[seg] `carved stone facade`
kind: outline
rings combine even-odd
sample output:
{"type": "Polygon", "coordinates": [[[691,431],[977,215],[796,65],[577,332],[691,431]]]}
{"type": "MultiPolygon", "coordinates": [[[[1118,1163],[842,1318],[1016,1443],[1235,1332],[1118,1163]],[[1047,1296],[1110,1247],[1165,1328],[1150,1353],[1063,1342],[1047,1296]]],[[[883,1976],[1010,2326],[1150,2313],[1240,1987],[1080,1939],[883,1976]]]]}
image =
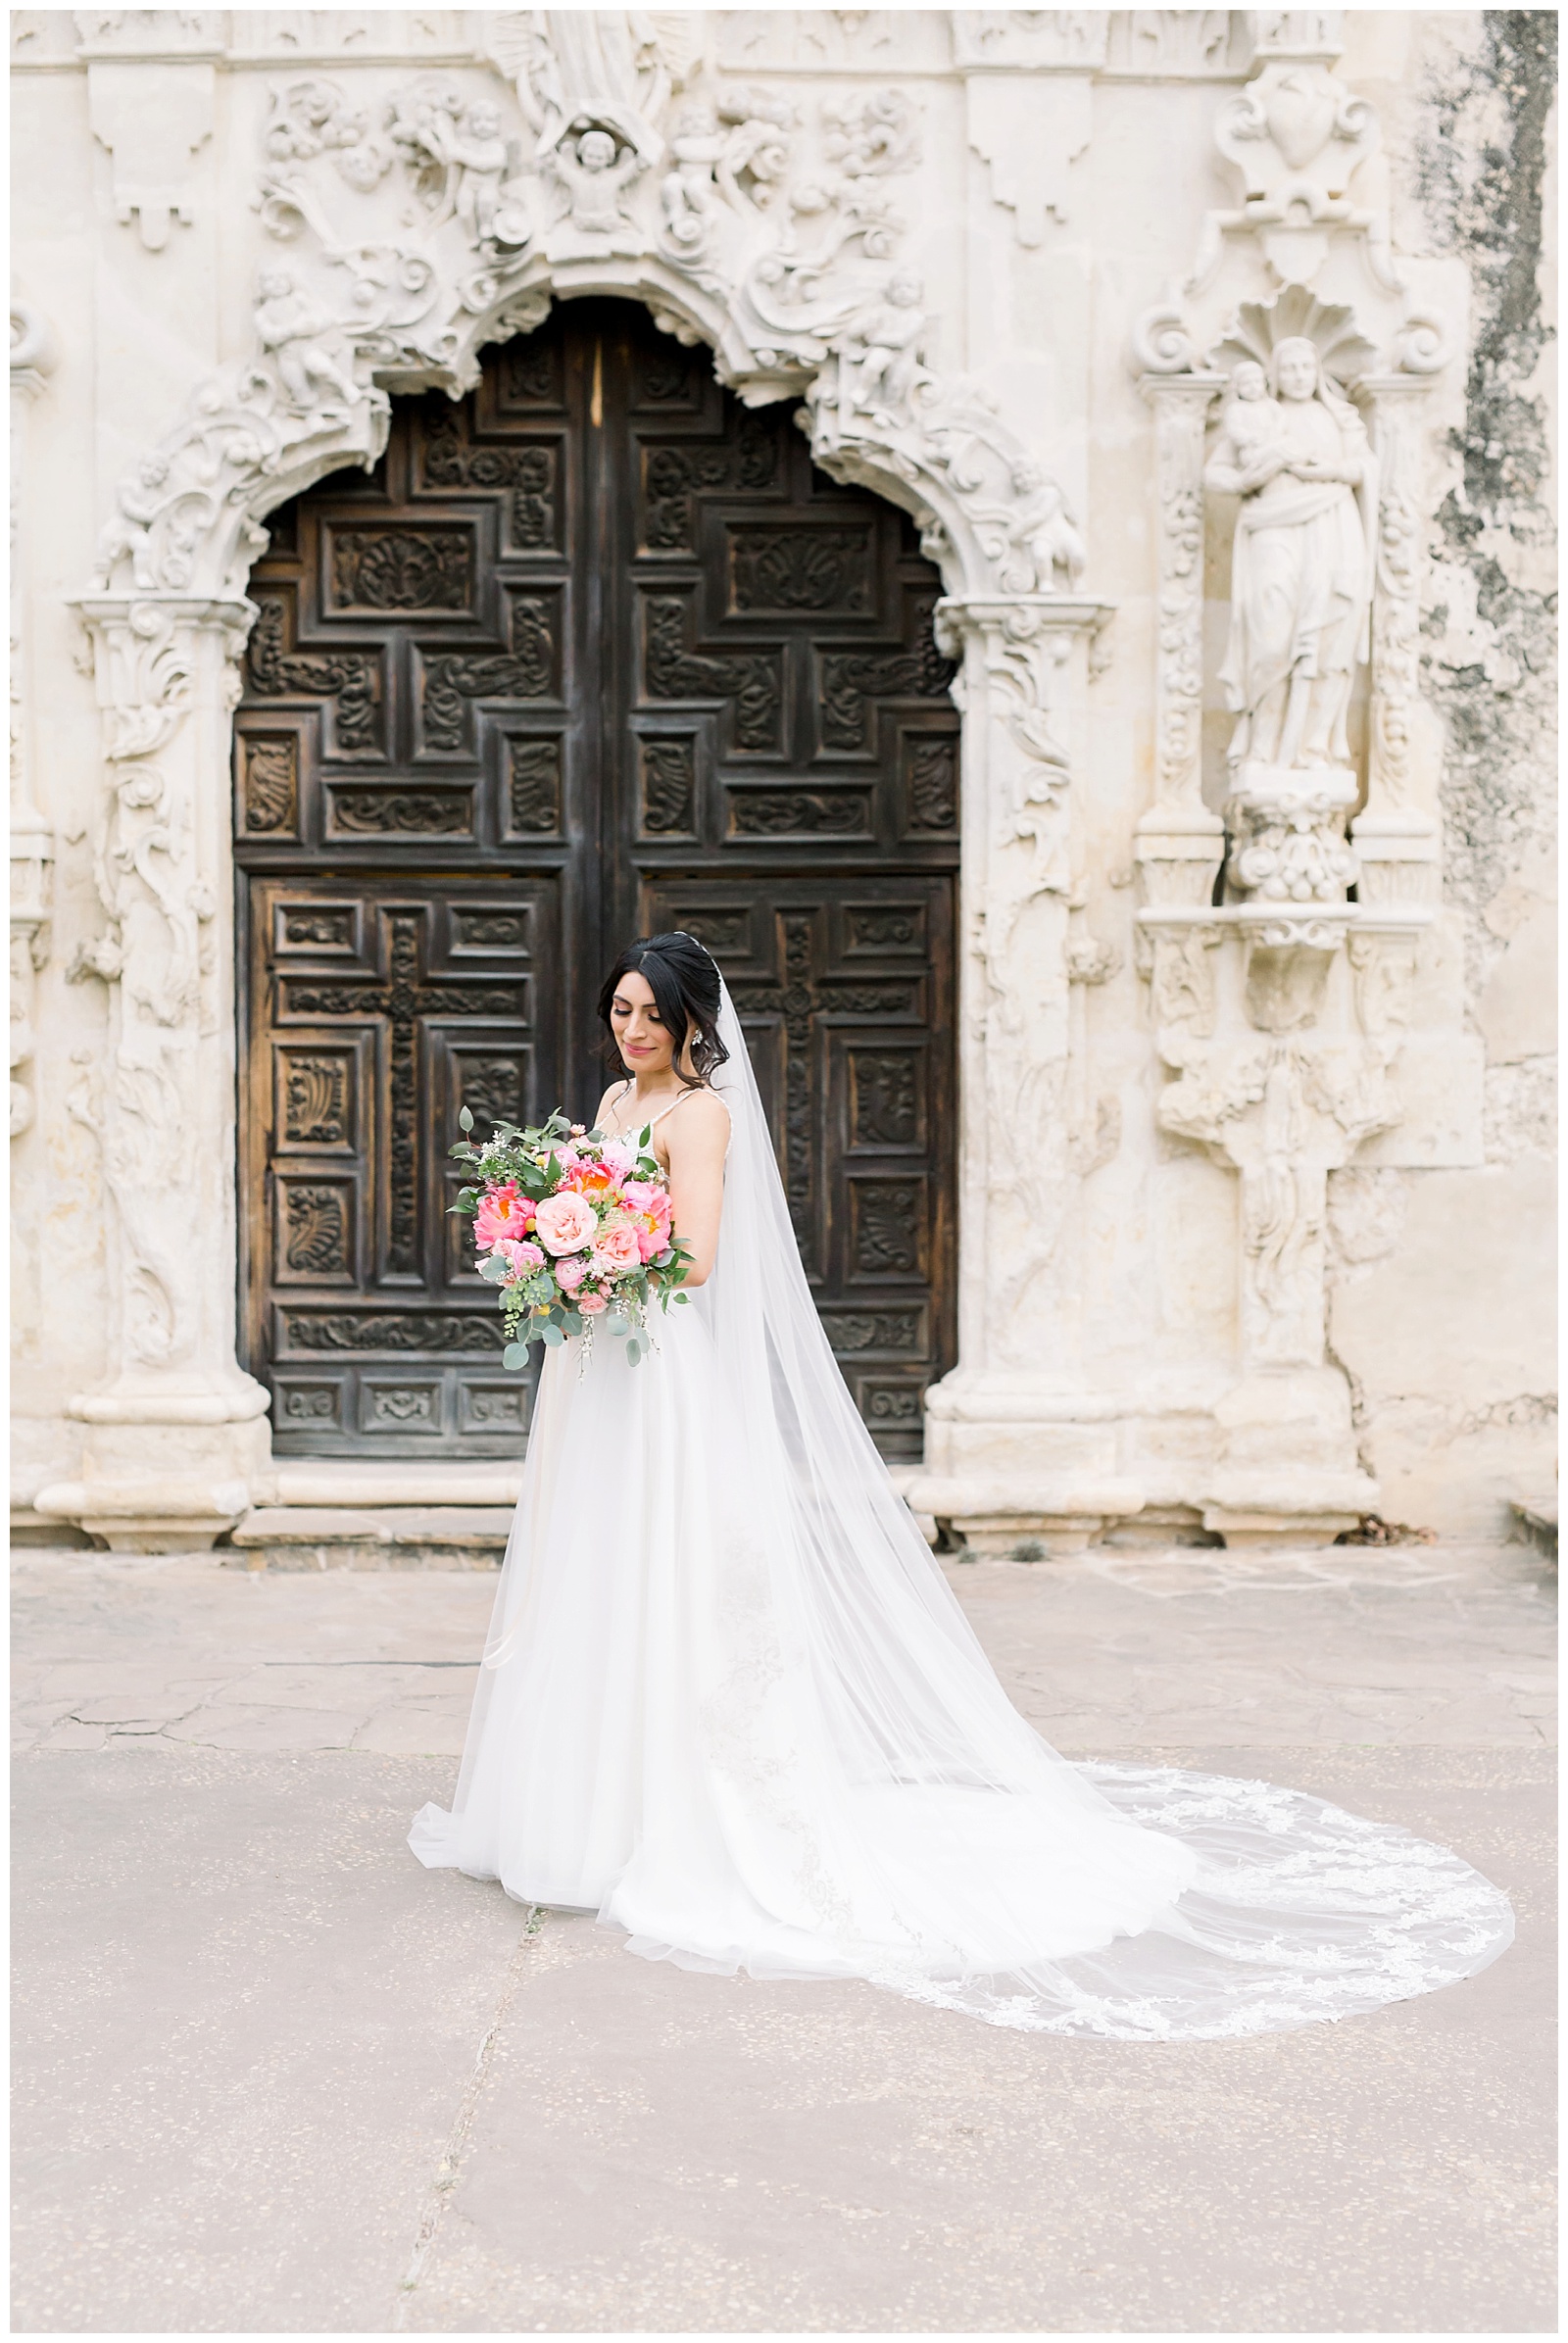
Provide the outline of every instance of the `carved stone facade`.
{"type": "MultiPolygon", "coordinates": [[[[917,743],[904,783],[908,829],[960,841],[958,1364],[930,1390],[914,1501],[982,1548],[1114,1536],[1330,1537],[1365,1511],[1492,1533],[1512,1488],[1543,1477],[1537,1128],[1506,1103],[1538,1077],[1501,1012],[1477,1013],[1496,970],[1444,892],[1444,792],[1465,737],[1428,705],[1422,642],[1446,625],[1427,566],[1465,428],[1472,268],[1423,210],[1436,89],[1480,67],[1481,22],[1387,12],[382,12],[17,11],[18,185],[13,320],[13,1127],[18,1237],[19,1495],[24,1521],[147,1543],[217,1536],[277,1489],[266,1393],[236,1352],[234,846],[293,834],[302,773],[286,724],[232,731],[235,704],[325,695],[338,755],[376,737],[378,675],[352,649],[300,652],[250,576],[276,510],[327,475],[382,458],[394,400],[472,389],[485,352],[591,295],[636,301],[750,409],[791,403],[820,470],[901,506],[942,577],[929,657],[962,711],[959,740],[917,743]],[[1384,1252],[1346,1268],[1336,1187],[1387,1174],[1409,1188],[1384,1252]],[[1454,1272],[1474,1211],[1494,1213],[1486,1296],[1454,1272]],[[1381,1327],[1364,1298],[1379,1279],[1423,1331],[1381,1327]]],[[[435,614],[469,609],[482,584],[470,537],[335,537],[327,586],[338,608],[435,614]]],[[[864,544],[824,531],[735,555],[734,611],[857,606],[864,544]]],[[[470,444],[455,427],[426,441],[426,480],[504,495],[514,549],[552,544],[563,487],[537,450],[470,444]]],[[[526,692],[546,638],[520,597],[501,652],[432,656],[423,668],[425,741],[457,750],[479,698],[526,692]]],[[[692,824],[694,773],[666,739],[641,764],[643,834],[678,840],[692,824]]],[[[847,800],[808,771],[746,798],[757,838],[822,824],[847,800]]],[[[648,688],[690,693],[700,659],[679,598],[647,605],[648,688]]],[[[682,552],[696,477],[674,442],[648,476],[648,543],[682,552]]],[[[554,830],[560,775],[537,740],[510,767],[510,819],[519,836],[554,830]]],[[[850,753],[868,685],[831,659],[821,678],[823,750],[850,753]]],[[[331,1244],[335,1189],[294,1191],[287,1239],[304,1272],[331,1244]]],[[[394,831],[415,794],[339,791],[347,834],[394,831]]],[[[776,708],[728,678],[747,754],[776,753],[776,708]]],[[[289,1110],[324,1128],[331,1073],[301,1061],[289,1110]]],[[[1520,857],[1538,870],[1539,790],[1515,775],[1520,857]]],[[[435,838],[457,798],[425,789],[416,821],[435,838]]]]}

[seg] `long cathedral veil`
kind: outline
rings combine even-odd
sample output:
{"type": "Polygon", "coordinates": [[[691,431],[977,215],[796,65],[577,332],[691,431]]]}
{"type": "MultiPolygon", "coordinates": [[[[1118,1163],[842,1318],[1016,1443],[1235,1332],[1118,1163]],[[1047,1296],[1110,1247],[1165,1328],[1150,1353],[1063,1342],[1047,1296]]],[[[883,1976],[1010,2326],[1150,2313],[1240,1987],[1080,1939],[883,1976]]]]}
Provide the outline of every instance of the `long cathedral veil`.
{"type": "MultiPolygon", "coordinates": [[[[584,1385],[560,1351],[545,1376],[453,1813],[427,1806],[410,1837],[421,1860],[505,1878],[529,1876],[557,1823],[551,1744],[528,1743],[528,1707],[558,1697],[551,1607],[602,1559],[580,1490],[628,1458],[615,1534],[638,1558],[623,1597],[644,1606],[644,1637],[623,1679],[644,1720],[619,1763],[642,1786],[631,1853],[611,1867],[600,1917],[627,1929],[630,1949],[683,1965],[772,1977],[858,1977],[1004,2026],[1132,2039],[1249,2035],[1367,2009],[1469,1976],[1503,1950],[1513,1934],[1508,1900],[1453,1854],[1288,1789],[1140,1765],[1069,1763],[1014,1710],[858,1416],[812,1302],[745,1037],[726,987],[717,1027],[729,1058],[711,1078],[732,1122],[714,1272],[662,1338],[669,1355],[633,1369],[608,1356],[584,1385]]],[[[578,1638],[618,1631],[579,1612],[578,1638]]]]}
{"type": "Polygon", "coordinates": [[[856,1907],[893,1913],[896,1950],[855,1965],[901,1990],[1013,2026],[1161,2036],[1247,2032],[1362,2009],[1474,1971],[1504,1949],[1513,1931],[1508,1901],[1454,1855],[1285,1789],[1134,1766],[1078,1767],[1051,1748],[1008,1702],[935,1556],[893,1484],[841,1374],[810,1294],[744,1031],[725,985],[717,1029],[729,1058],[712,1080],[733,1124],[710,1320],[725,1378],[743,1397],[747,1484],[782,1533],[769,1540],[772,1602],[810,1683],[816,1781],[842,1816],[861,1819],[848,1859],[882,1876],[856,1907]]]}

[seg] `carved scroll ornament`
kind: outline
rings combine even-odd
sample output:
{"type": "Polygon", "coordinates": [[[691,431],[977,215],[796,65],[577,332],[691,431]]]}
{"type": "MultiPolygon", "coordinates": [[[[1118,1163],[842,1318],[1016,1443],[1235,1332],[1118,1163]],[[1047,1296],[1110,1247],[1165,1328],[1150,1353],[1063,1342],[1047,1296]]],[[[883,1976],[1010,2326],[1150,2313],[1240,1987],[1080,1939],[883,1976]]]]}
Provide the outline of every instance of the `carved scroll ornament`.
{"type": "Polygon", "coordinates": [[[374,463],[385,440],[388,389],[471,387],[481,346],[537,324],[549,309],[558,272],[646,301],[665,331],[713,346],[718,374],[751,403],[806,395],[814,456],[837,476],[866,481],[915,513],[964,592],[1072,593],[1083,568],[1084,549],[1063,497],[976,386],[933,370],[923,285],[895,256],[906,224],[898,187],[920,159],[920,105],[895,86],[820,101],[810,122],[778,93],[721,83],[695,88],[691,59],[669,51],[664,20],[561,15],[492,19],[491,51],[516,97],[428,74],[367,106],[319,74],[279,85],[264,134],[257,210],[271,252],[256,274],[253,350],[200,386],[183,416],[122,485],[100,541],[93,591],[138,595],[241,594],[266,512],[331,468],[374,463]]]}

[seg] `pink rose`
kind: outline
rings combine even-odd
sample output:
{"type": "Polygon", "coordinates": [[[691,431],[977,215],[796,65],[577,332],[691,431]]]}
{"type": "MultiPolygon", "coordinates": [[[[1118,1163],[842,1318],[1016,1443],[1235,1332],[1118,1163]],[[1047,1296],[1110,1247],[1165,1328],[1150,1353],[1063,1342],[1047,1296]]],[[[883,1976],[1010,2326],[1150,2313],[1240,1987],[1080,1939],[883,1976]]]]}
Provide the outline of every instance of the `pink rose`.
{"type": "Polygon", "coordinates": [[[520,1276],[542,1265],[545,1258],[543,1251],[536,1244],[524,1241],[502,1240],[496,1248],[506,1257],[514,1271],[520,1276]]]}
{"type": "Polygon", "coordinates": [[[603,1230],[593,1249],[592,1264],[596,1274],[612,1278],[638,1267],[641,1256],[636,1231],[628,1226],[618,1225],[603,1230]]]}
{"type": "Polygon", "coordinates": [[[595,1294],[582,1296],[577,1306],[584,1314],[591,1315],[603,1312],[607,1307],[606,1298],[602,1295],[595,1294]]]}
{"type": "Polygon", "coordinates": [[[536,1233],[541,1244],[552,1253],[559,1256],[577,1250],[593,1237],[597,1228],[597,1217],[591,1205],[579,1195],[569,1192],[560,1192],[540,1202],[536,1212],[536,1233]]]}
{"type": "Polygon", "coordinates": [[[475,1242],[480,1249],[494,1248],[503,1239],[520,1239],[527,1225],[530,1207],[514,1181],[486,1191],[480,1199],[475,1216],[475,1242]]]}
{"type": "Polygon", "coordinates": [[[575,1255],[557,1261],[555,1275],[563,1291],[569,1294],[575,1293],[587,1274],[589,1265],[587,1259],[581,1255],[575,1255]]]}
{"type": "Polygon", "coordinates": [[[605,1168],[612,1174],[619,1176],[631,1171],[637,1162],[637,1149],[635,1145],[622,1140],[613,1139],[605,1143],[600,1151],[600,1158],[605,1168]]]}

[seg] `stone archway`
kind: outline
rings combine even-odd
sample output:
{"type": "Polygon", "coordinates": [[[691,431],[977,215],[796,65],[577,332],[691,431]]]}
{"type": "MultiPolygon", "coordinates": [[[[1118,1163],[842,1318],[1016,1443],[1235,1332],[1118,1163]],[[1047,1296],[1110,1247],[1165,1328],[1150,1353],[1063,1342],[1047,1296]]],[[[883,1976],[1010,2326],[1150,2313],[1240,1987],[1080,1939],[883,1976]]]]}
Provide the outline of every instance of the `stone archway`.
{"type": "Polygon", "coordinates": [[[891,1458],[919,1457],[923,1389],[955,1364],[956,720],[931,619],[942,586],[906,517],[859,486],[831,484],[813,465],[787,405],[748,411],[715,383],[706,349],[674,346],[631,304],[567,304],[537,331],[490,352],[475,394],[399,402],[376,473],[331,475],[282,511],[250,586],[258,606],[237,719],[241,1359],[271,1391],[274,1454],[515,1456],[529,1387],[499,1369],[500,1322],[454,1233],[442,1141],[458,1110],[534,1122],[563,1102],[586,1115],[604,1079],[593,1020],[600,971],[629,933],[679,924],[712,943],[748,1028],[817,1307],[873,1437],[891,1458]]]}
{"type": "Polygon", "coordinates": [[[948,590],[937,610],[938,644],[958,666],[965,855],[959,923],[960,1082],[966,1124],[958,1194],[959,1364],[932,1399],[954,1424],[953,1454],[984,1441],[1044,1347],[1070,1377],[1077,1334],[1063,1228],[1073,1206],[1077,1138],[1068,1077],[1073,770],[1082,754],[1089,641],[1108,612],[1077,592],[1084,553],[1059,492],[967,384],[933,374],[904,315],[921,295],[906,277],[826,291],[818,263],[795,285],[772,224],[757,212],[727,272],[714,249],[682,266],[638,235],[623,255],[566,227],[475,264],[475,222],[444,214],[418,251],[368,244],[334,252],[305,284],[298,266],[264,278],[256,314],[259,350],[194,388],[184,414],[122,487],[80,612],[94,640],[106,765],[95,863],[106,927],[73,971],[109,987],[109,1034],[101,1078],[79,1107],[100,1142],[114,1210],[104,1388],[76,1394],[70,1407],[86,1426],[81,1480],[40,1491],[37,1508],[146,1541],[219,1534],[270,1482],[269,1395],[237,1360],[230,733],[240,661],[257,612],[245,590],[270,513],[331,471],[375,463],[385,443],[391,393],[471,387],[484,346],[540,322],[555,299],[606,293],[639,300],[678,344],[709,343],[718,375],[749,405],[804,397],[813,457],[832,477],[862,482],[913,515],[948,590]],[[1029,1296],[1015,1314],[995,1309],[998,1263],[1009,1291],[1029,1296]]]}

